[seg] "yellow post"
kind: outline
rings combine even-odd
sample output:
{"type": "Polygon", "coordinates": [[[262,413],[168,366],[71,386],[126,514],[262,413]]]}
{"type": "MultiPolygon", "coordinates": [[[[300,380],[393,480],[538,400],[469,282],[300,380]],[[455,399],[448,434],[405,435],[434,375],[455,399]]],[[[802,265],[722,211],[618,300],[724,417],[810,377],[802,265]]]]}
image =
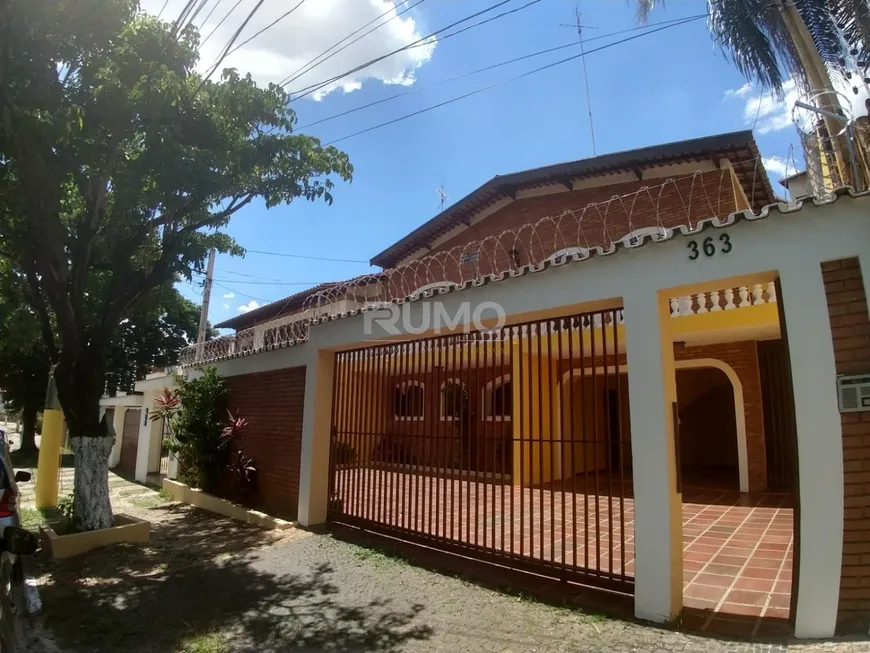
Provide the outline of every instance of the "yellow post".
{"type": "Polygon", "coordinates": [[[35,504],[37,509],[57,506],[58,484],[58,476],[64,429],[64,417],[58,400],[52,369],[50,373],[44,412],[39,452],[35,493],[35,504]]]}

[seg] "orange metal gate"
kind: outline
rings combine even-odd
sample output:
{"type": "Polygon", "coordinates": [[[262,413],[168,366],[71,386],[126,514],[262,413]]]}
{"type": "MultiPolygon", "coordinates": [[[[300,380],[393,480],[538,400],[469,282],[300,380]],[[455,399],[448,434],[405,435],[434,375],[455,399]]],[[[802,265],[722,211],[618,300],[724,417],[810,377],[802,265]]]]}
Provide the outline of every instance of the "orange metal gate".
{"type": "Polygon", "coordinates": [[[336,353],[330,457],[330,519],[518,569],[632,592],[634,559],[629,425],[621,308],[511,326],[498,331],[454,334],[336,353]]]}

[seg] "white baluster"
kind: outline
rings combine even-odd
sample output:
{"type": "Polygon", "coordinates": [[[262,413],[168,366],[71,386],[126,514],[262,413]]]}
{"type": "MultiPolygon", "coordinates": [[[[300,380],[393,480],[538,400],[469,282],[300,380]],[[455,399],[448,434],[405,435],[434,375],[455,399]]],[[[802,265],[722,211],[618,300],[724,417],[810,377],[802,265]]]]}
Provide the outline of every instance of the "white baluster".
{"type": "Polygon", "coordinates": [[[671,317],[678,317],[680,314],[680,307],[678,298],[670,298],[670,307],[671,317]]]}
{"type": "Polygon", "coordinates": [[[707,297],[706,293],[698,293],[697,295],[698,307],[697,314],[704,314],[709,312],[707,308],[707,297]]]}
{"type": "Polygon", "coordinates": [[[722,310],[720,303],[720,293],[717,289],[713,291],[711,291],[710,296],[712,304],[711,312],[720,311],[722,310]]]}
{"type": "Polygon", "coordinates": [[[724,294],[726,302],[725,306],[725,310],[731,310],[736,308],[736,305],[734,303],[734,292],[733,288],[729,288],[725,290],[724,294]]]}
{"type": "Polygon", "coordinates": [[[684,316],[693,314],[693,303],[692,296],[684,296],[680,298],[680,315],[684,316]]]}
{"type": "Polygon", "coordinates": [[[265,329],[262,327],[257,327],[254,332],[254,336],[253,351],[258,351],[264,348],[264,341],[265,329]]]}
{"type": "Polygon", "coordinates": [[[776,303],[777,301],[776,290],[776,286],[775,282],[769,282],[767,287],[768,299],[768,303],[776,303]]]}
{"type": "Polygon", "coordinates": [[[752,291],[753,299],[753,305],[759,305],[764,303],[763,294],[763,288],[761,284],[755,284],[752,291]]]}
{"type": "Polygon", "coordinates": [[[749,291],[746,286],[742,286],[738,289],[740,300],[738,307],[745,307],[751,305],[748,299],[749,295],[749,291]]]}

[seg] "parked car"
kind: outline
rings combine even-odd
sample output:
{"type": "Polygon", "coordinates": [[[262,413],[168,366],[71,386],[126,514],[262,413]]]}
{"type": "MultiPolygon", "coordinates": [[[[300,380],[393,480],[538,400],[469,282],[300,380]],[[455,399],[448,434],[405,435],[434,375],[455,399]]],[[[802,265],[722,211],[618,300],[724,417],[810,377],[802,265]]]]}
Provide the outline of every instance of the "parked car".
{"type": "Polygon", "coordinates": [[[0,465],[0,512],[0,537],[7,526],[20,526],[19,514],[20,494],[17,483],[30,481],[31,473],[24,471],[15,472],[12,462],[10,448],[12,444],[5,429],[0,429],[0,457],[3,461],[0,465]]]}

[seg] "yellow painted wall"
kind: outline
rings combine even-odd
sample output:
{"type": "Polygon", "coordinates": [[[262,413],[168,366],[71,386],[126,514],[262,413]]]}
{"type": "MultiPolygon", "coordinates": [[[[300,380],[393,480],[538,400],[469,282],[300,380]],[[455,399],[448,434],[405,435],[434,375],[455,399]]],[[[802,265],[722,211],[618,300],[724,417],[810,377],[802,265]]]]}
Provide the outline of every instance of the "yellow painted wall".
{"type": "Polygon", "coordinates": [[[558,453],[553,445],[554,423],[558,418],[555,399],[558,386],[557,362],[547,357],[515,351],[512,362],[512,381],[514,404],[512,423],[514,440],[513,475],[514,484],[533,485],[551,481],[553,477],[552,470],[558,463],[558,453]]]}
{"type": "Polygon", "coordinates": [[[336,407],[334,420],[339,441],[345,442],[355,449],[357,462],[371,462],[374,449],[382,436],[386,431],[387,403],[392,396],[391,388],[386,388],[387,380],[376,377],[374,373],[343,371],[338,370],[339,377],[336,381],[339,405],[336,407]]]}

